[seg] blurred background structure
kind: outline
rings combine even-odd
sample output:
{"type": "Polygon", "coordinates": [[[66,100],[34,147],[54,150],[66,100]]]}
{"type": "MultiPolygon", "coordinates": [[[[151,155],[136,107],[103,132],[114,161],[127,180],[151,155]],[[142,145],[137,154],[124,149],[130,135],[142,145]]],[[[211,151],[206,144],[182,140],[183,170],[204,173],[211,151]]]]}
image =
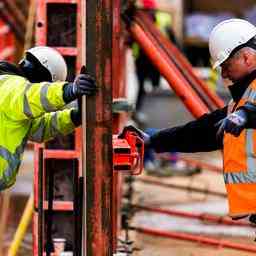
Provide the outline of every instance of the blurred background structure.
{"type": "Polygon", "coordinates": [[[81,255],[82,246],[89,256],[104,255],[112,256],[137,255],[167,256],[210,255],[252,255],[256,253],[255,228],[243,222],[235,223],[226,216],[227,210],[220,152],[197,154],[180,154],[174,151],[161,155],[146,151],[143,174],[137,177],[112,170],[112,133],[117,134],[125,124],[132,123],[152,133],[158,129],[182,124],[222,105],[230,99],[226,87],[230,83],[221,79],[220,70],[212,71],[208,46],[209,33],[217,23],[228,18],[237,17],[246,19],[256,25],[256,4],[254,0],[230,0],[224,1],[202,0],[140,0],[136,1],[64,0],[0,0],[0,60],[16,62],[21,59],[25,50],[35,45],[47,45],[55,48],[63,54],[69,66],[68,81],[72,81],[82,64],[86,64],[103,88],[97,100],[97,109],[91,102],[87,103],[87,118],[91,118],[90,135],[87,141],[96,146],[94,150],[82,139],[84,132],[81,127],[68,137],[62,137],[42,145],[28,144],[16,184],[7,191],[1,192],[0,235],[0,256],[44,255],[53,251],[53,241],[57,238],[64,239],[66,255],[81,255]],[[87,188],[83,191],[84,178],[83,147],[87,147],[87,188]],[[87,223],[80,219],[83,213],[82,204],[88,215],[87,223]],[[182,99],[180,91],[184,88],[188,94],[182,99]],[[89,15],[85,15],[85,8],[92,10],[89,15]],[[109,152],[97,158],[98,152],[109,152]],[[100,135],[103,139],[98,142],[95,138],[100,135]],[[161,56],[156,56],[155,52],[159,52],[161,56]],[[87,34],[87,45],[84,40],[87,34]]]}

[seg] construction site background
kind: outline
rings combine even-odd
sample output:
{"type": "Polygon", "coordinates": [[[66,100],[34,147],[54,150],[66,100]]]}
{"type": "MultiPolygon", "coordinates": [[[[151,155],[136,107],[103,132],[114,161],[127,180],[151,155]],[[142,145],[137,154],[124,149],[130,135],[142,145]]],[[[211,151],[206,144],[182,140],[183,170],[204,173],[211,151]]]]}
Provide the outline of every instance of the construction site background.
{"type": "MultiPolygon", "coordinates": [[[[208,34],[212,27],[222,19],[233,17],[243,17],[256,24],[256,8],[255,1],[219,1],[189,0],[157,0],[158,9],[169,13],[173,21],[173,29],[177,38],[181,44],[184,52],[194,66],[198,75],[208,83],[210,87],[222,97],[226,103],[229,99],[226,87],[226,81],[221,80],[219,72],[213,73],[210,67],[210,60],[207,46],[208,34]]],[[[138,203],[170,209],[181,209],[185,211],[195,211],[223,215],[227,214],[227,203],[225,198],[218,198],[208,195],[207,191],[212,189],[221,193],[225,193],[223,178],[221,174],[216,174],[204,169],[199,173],[191,176],[183,176],[178,175],[172,178],[171,167],[169,172],[163,181],[188,186],[188,191],[183,191],[161,188],[144,184],[138,180],[134,184],[135,193],[134,200],[138,203]],[[205,194],[196,194],[189,192],[189,186],[205,189],[205,194]]],[[[134,215],[132,225],[141,225],[196,234],[200,237],[202,234],[216,238],[250,245],[254,245],[254,229],[211,224],[204,222],[148,213],[141,211],[134,215]]],[[[145,127],[163,128],[163,127],[179,125],[194,119],[174,93],[169,88],[165,79],[161,78],[158,90],[153,90],[152,86],[148,80],[145,85],[147,93],[143,104],[142,111],[146,116],[145,127]]],[[[131,232],[131,239],[136,241],[134,247],[138,249],[133,255],[150,255],[155,256],[180,255],[184,256],[217,255],[221,256],[230,255],[248,256],[253,254],[228,249],[224,249],[220,246],[216,247],[205,246],[199,243],[184,242],[171,239],[157,238],[131,232]]],[[[33,189],[33,145],[29,144],[25,153],[17,181],[14,187],[10,189],[10,206],[6,225],[2,229],[4,233],[2,248],[0,245],[0,256],[4,256],[7,252],[20,219],[26,202],[33,189]]],[[[127,94],[129,102],[135,103],[138,90],[138,86],[132,54],[131,50],[127,50],[127,94]]],[[[186,155],[194,159],[205,161],[221,168],[222,164],[220,152],[186,155]]],[[[32,225],[31,225],[19,251],[18,256],[32,255],[32,225]]],[[[24,53],[24,40],[16,37],[15,44],[16,51],[13,61],[17,62],[24,53]]],[[[16,4],[27,20],[29,8],[29,0],[16,0],[16,4]]],[[[26,24],[19,24],[19,30],[24,31],[26,24]]],[[[147,176],[146,171],[142,177],[147,176]]],[[[2,219],[7,217],[2,214],[2,219]]]]}

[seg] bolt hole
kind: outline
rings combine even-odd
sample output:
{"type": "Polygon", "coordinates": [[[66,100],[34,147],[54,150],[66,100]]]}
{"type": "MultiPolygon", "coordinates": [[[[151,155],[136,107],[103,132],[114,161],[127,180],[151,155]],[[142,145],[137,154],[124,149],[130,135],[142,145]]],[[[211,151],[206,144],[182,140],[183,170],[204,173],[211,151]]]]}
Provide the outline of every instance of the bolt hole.
{"type": "Polygon", "coordinates": [[[43,28],[43,22],[38,22],[37,25],[37,27],[41,28],[42,26],[43,28]]]}

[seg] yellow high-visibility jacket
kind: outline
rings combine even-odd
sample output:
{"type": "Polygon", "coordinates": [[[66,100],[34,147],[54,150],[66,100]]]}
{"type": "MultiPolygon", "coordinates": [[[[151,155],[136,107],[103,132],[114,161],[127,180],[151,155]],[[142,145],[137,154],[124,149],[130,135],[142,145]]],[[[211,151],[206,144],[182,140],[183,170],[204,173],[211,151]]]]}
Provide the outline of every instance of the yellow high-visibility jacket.
{"type": "Polygon", "coordinates": [[[61,110],[66,104],[63,99],[63,87],[66,82],[58,82],[50,83],[46,82],[38,83],[31,83],[23,77],[14,75],[0,75],[0,190],[4,190],[14,184],[27,140],[31,140],[37,142],[43,142],[53,138],[59,134],[65,135],[73,131],[75,127],[71,119],[71,109],[61,110]]]}

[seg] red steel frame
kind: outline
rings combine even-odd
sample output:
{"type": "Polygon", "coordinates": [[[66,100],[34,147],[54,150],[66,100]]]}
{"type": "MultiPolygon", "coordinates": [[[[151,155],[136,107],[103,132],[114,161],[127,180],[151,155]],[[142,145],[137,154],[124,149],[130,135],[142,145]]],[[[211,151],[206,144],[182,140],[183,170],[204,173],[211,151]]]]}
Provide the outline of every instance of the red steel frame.
{"type": "Polygon", "coordinates": [[[179,96],[193,116],[198,117],[208,112],[208,108],[194,91],[190,89],[188,82],[180,74],[180,73],[173,63],[171,63],[166,54],[161,48],[151,35],[144,31],[140,23],[136,20],[131,23],[129,27],[131,34],[134,38],[139,44],[152,62],[159,70],[162,75],[166,78],[170,85],[176,93],[178,97],[179,96]]]}
{"type": "MultiPolygon", "coordinates": [[[[121,28],[120,1],[114,1],[111,5],[110,0],[108,6],[110,12],[110,5],[113,12],[113,38],[111,39],[113,48],[112,56],[110,56],[110,63],[112,63],[113,69],[112,79],[113,83],[113,99],[124,97],[125,87],[124,76],[125,64],[124,39],[121,35],[121,28]],[[120,36],[116,37],[117,33],[120,36]]],[[[111,170],[113,182],[111,196],[111,208],[110,214],[111,218],[112,228],[108,231],[111,237],[110,242],[112,246],[107,246],[101,243],[105,238],[104,232],[100,232],[94,237],[92,242],[89,235],[87,251],[96,250],[90,255],[113,255],[108,252],[116,250],[118,230],[120,227],[120,222],[119,213],[121,201],[121,187],[122,179],[120,174],[111,170]],[[93,248],[89,248],[91,243],[93,244],[93,248]],[[95,248],[95,243],[98,244],[95,248]]],[[[39,0],[37,11],[37,25],[36,29],[37,45],[46,45],[47,41],[47,4],[51,3],[70,4],[76,3],[78,7],[77,34],[77,48],[67,47],[55,47],[63,56],[77,56],[77,63],[76,61],[77,73],[80,69],[82,56],[80,50],[82,46],[82,34],[80,25],[81,23],[81,1],[67,0],[39,0]]],[[[43,148],[43,162],[47,159],[78,159],[79,163],[79,174],[82,175],[82,133],[80,129],[76,129],[75,136],[75,150],[55,150],[45,149],[43,144],[35,146],[35,185],[34,189],[35,197],[35,208],[37,209],[39,205],[38,198],[39,193],[38,188],[39,180],[38,173],[40,166],[39,151],[43,148]]],[[[73,202],[67,202],[53,201],[53,211],[73,211],[73,202]]],[[[34,243],[34,256],[39,255],[38,246],[38,215],[36,212],[34,215],[33,235],[34,243]]],[[[120,129],[125,119],[125,115],[121,114],[113,114],[113,133],[117,133],[120,129]]],[[[96,220],[100,220],[96,218],[93,221],[89,219],[87,225],[94,225],[93,230],[98,229],[100,224],[96,220]]],[[[100,212],[98,208],[93,208],[93,214],[95,218],[100,212]]],[[[48,209],[48,202],[43,199],[43,208],[48,209]]],[[[102,162],[100,165],[97,160],[95,168],[102,168],[102,162]]],[[[98,137],[103,130],[101,128],[96,133],[98,137]]],[[[87,0],[87,5],[94,6],[95,2],[89,3],[87,0]]],[[[102,58],[98,61],[106,61],[98,54],[97,58],[102,58]]],[[[99,79],[99,75],[95,73],[95,78],[99,79]]],[[[99,41],[96,47],[101,47],[99,41]]],[[[88,69],[90,69],[90,63],[87,63],[88,69]]],[[[89,179],[87,183],[93,184],[89,179]]],[[[105,79],[109,76],[106,72],[105,79]]],[[[95,181],[98,185],[97,176],[95,181]]],[[[90,200],[95,196],[90,196],[90,200]]],[[[100,144],[95,146],[99,148],[100,144]]],[[[97,69],[91,74],[99,70],[97,69]]],[[[104,26],[104,21],[101,25],[104,26]]],[[[89,155],[92,156],[93,152],[89,155]]],[[[45,183],[44,188],[45,191],[45,183]]]]}
{"type": "Polygon", "coordinates": [[[244,251],[251,252],[256,252],[256,246],[240,243],[231,242],[226,240],[220,240],[208,237],[206,237],[198,235],[194,235],[183,233],[159,230],[147,228],[138,227],[134,227],[134,228],[137,232],[149,235],[154,236],[172,239],[176,239],[181,240],[194,242],[204,244],[215,246],[219,248],[227,248],[244,251]]]}
{"type": "MultiPolygon", "coordinates": [[[[37,45],[47,45],[47,5],[51,3],[60,4],[76,4],[77,12],[77,19],[76,23],[77,25],[76,29],[77,33],[76,37],[77,45],[76,47],[55,47],[64,57],[68,56],[72,56],[76,57],[76,70],[78,74],[81,67],[81,54],[79,50],[82,47],[81,42],[81,33],[82,33],[80,24],[81,24],[81,0],[39,0],[38,3],[37,12],[36,41],[37,45]]],[[[49,149],[45,149],[44,144],[35,144],[35,163],[34,186],[34,200],[35,209],[38,209],[39,205],[38,199],[39,193],[38,187],[39,181],[39,174],[40,164],[39,153],[40,149],[43,149],[43,159],[41,159],[43,162],[47,159],[78,159],[78,175],[81,176],[82,174],[82,133],[81,128],[76,128],[74,136],[74,150],[60,150],[62,149],[55,150],[49,149]]],[[[34,244],[33,249],[33,256],[41,255],[42,252],[39,251],[38,244],[38,215],[35,211],[33,219],[33,240],[34,244]]],[[[53,211],[73,211],[73,202],[63,201],[53,201],[53,211]]],[[[45,211],[48,207],[48,203],[43,197],[43,208],[45,211]]],[[[44,175],[44,196],[45,194],[45,166],[43,171],[44,175]]],[[[43,239],[43,233],[42,236],[43,239]]]]}
{"type": "Polygon", "coordinates": [[[10,28],[10,26],[1,20],[0,21],[0,35],[1,39],[0,44],[0,59],[3,60],[10,61],[10,62],[14,61],[15,48],[14,35],[10,28]]]}
{"type": "Polygon", "coordinates": [[[147,25],[147,29],[149,29],[157,39],[161,43],[169,57],[170,57],[183,75],[193,87],[196,90],[200,93],[201,96],[207,100],[207,104],[211,108],[215,109],[215,107],[220,108],[224,107],[224,103],[221,98],[220,98],[201,80],[195,73],[192,66],[186,58],[170,40],[162,34],[162,33],[155,25],[150,19],[147,14],[142,11],[137,11],[136,15],[141,21],[147,25]]]}

